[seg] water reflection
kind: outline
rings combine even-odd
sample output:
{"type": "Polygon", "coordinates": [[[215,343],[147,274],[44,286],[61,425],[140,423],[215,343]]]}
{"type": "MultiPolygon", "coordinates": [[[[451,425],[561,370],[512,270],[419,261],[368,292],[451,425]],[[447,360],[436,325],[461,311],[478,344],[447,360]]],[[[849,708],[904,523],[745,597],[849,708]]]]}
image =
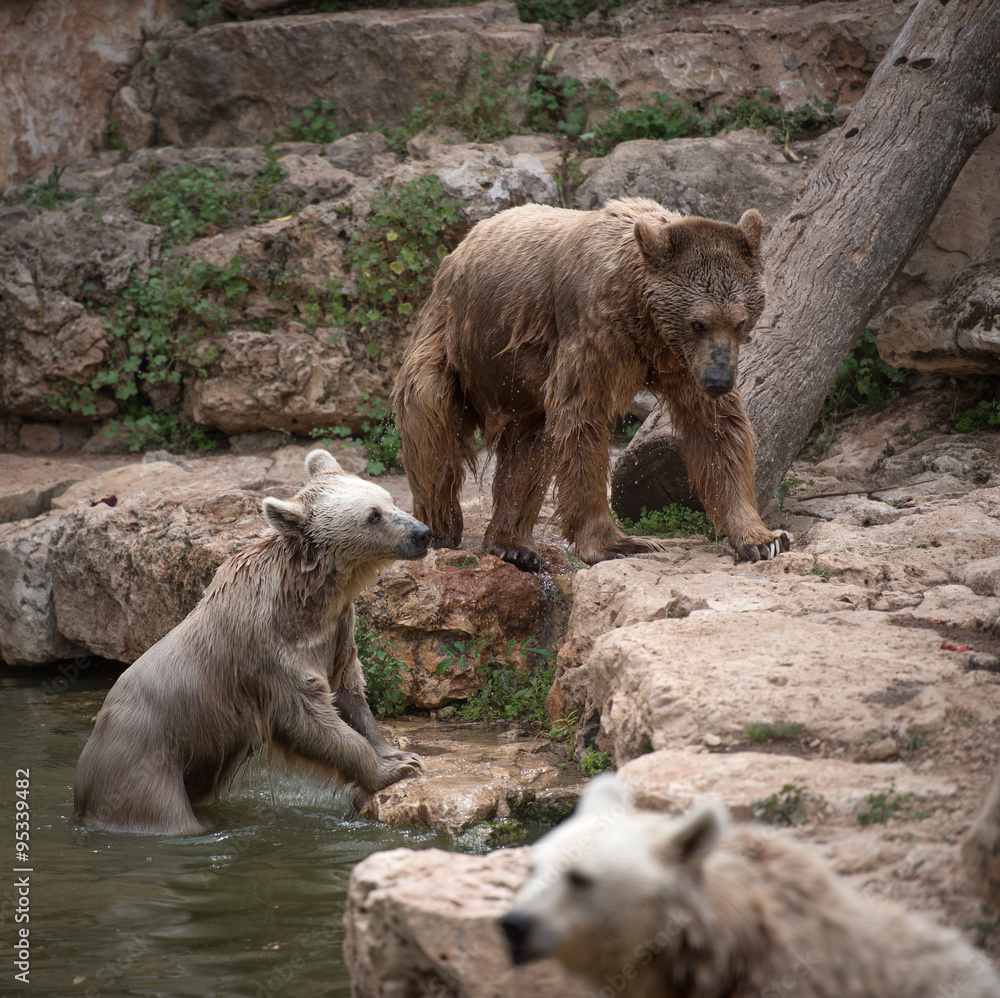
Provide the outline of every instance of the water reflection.
{"type": "MultiPolygon", "coordinates": [[[[93,718],[116,675],[115,666],[89,662],[76,679],[62,684],[56,669],[0,669],[0,744],[4,813],[12,814],[15,768],[30,768],[31,839],[30,984],[26,989],[4,973],[0,995],[110,996],[302,996],[350,994],[342,956],[342,918],[350,869],[372,851],[400,846],[452,848],[450,840],[438,834],[390,828],[373,821],[346,818],[347,802],[294,780],[253,769],[225,803],[197,810],[209,829],[202,835],[182,838],[117,836],[78,827],[72,817],[72,783],[77,758],[90,732],[93,718]]],[[[13,893],[8,889],[1,894],[0,923],[5,950],[16,939],[13,893]]],[[[13,822],[9,817],[4,830],[9,841],[13,822]]]]}

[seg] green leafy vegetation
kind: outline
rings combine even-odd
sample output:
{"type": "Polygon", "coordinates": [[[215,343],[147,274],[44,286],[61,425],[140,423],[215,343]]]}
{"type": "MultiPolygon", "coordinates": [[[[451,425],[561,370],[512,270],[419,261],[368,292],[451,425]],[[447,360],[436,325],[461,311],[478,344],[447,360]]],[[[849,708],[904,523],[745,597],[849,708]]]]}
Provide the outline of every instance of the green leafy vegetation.
{"type": "Polygon", "coordinates": [[[957,433],[967,433],[1000,427],[1000,400],[994,398],[993,384],[984,379],[971,379],[960,386],[948,418],[957,433]],[[965,401],[959,402],[960,397],[965,401]],[[976,395],[983,396],[977,399],[976,395]]]}
{"type": "Polygon", "coordinates": [[[775,494],[779,501],[779,508],[784,510],[784,502],[787,497],[789,492],[801,484],[801,480],[791,471],[778,486],[775,492],[775,494]]]}
{"type": "Polygon", "coordinates": [[[366,698],[374,714],[378,717],[395,717],[401,714],[404,706],[403,675],[409,667],[395,656],[391,643],[386,639],[361,615],[356,615],[355,640],[366,686],[366,698]]]}
{"type": "Polygon", "coordinates": [[[288,140],[325,144],[333,142],[342,137],[342,133],[337,126],[335,118],[336,104],[333,100],[316,97],[310,104],[290,120],[286,136],[288,140]]]}
{"type": "Polygon", "coordinates": [[[740,97],[730,109],[716,110],[713,130],[733,130],[750,127],[761,131],[775,133],[776,137],[785,144],[797,139],[812,137],[839,126],[839,122],[833,114],[834,106],[833,102],[823,102],[813,95],[809,95],[804,103],[793,110],[787,112],[782,109],[772,86],[765,86],[757,97],[740,97]]]}
{"type": "MultiPolygon", "coordinates": [[[[352,236],[342,255],[353,279],[354,287],[350,291],[334,280],[331,284],[331,311],[337,324],[357,323],[363,332],[385,323],[405,324],[405,319],[424,296],[438,264],[453,242],[448,230],[459,220],[457,202],[445,195],[438,176],[429,174],[388,188],[373,199],[366,229],[352,236]]],[[[370,336],[368,355],[376,356],[380,345],[370,336]]]]}
{"type": "Polygon", "coordinates": [[[129,203],[142,220],[163,227],[166,246],[190,243],[210,225],[222,228],[255,224],[293,213],[301,206],[297,199],[277,194],[275,189],[286,173],[272,150],[267,150],[264,168],[255,179],[233,180],[227,170],[190,164],[163,168],[155,158],[148,165],[149,176],[142,186],[130,192],[129,203]]]}
{"type": "Polygon", "coordinates": [[[889,365],[879,356],[875,335],[869,330],[865,330],[858,339],[845,361],[825,400],[809,436],[809,442],[817,453],[823,453],[833,441],[838,421],[864,408],[879,410],[884,408],[897,398],[909,372],[889,365]]]}
{"type": "Polygon", "coordinates": [[[46,210],[54,210],[64,203],[86,195],[65,190],[61,186],[61,178],[66,169],[65,165],[53,166],[48,178],[44,182],[36,184],[32,183],[23,184],[19,186],[13,199],[13,203],[25,204],[30,207],[39,207],[46,210]]]}
{"type": "Polygon", "coordinates": [[[607,752],[597,750],[595,747],[591,746],[585,749],[582,754],[580,760],[580,768],[586,774],[592,776],[598,773],[612,768],[611,760],[607,752]]]}
{"type": "Polygon", "coordinates": [[[361,435],[358,439],[349,427],[339,426],[311,430],[311,436],[320,440],[324,445],[328,445],[332,438],[339,438],[355,446],[364,448],[368,462],[366,469],[367,474],[376,476],[386,472],[399,470],[398,458],[401,447],[400,434],[382,399],[365,393],[355,409],[361,416],[361,435]]]}
{"type": "Polygon", "coordinates": [[[762,722],[745,726],[746,740],[751,743],[758,743],[776,740],[795,740],[801,737],[804,731],[804,725],[799,722],[762,722]]]}
{"type": "Polygon", "coordinates": [[[779,792],[752,802],[750,806],[754,819],[776,826],[791,826],[803,824],[807,821],[807,816],[802,807],[803,802],[809,797],[809,793],[805,788],[786,783],[779,792]]]}
{"type": "Polygon", "coordinates": [[[686,537],[699,534],[714,536],[714,528],[708,517],[702,512],[692,510],[677,504],[672,504],[661,510],[650,512],[643,506],[638,521],[633,521],[628,518],[618,518],[619,525],[624,532],[631,535],[670,537],[686,537]]]}
{"type": "Polygon", "coordinates": [[[478,722],[512,720],[538,727],[546,726],[545,699],[551,687],[556,666],[537,664],[537,660],[553,660],[556,654],[550,650],[535,646],[533,637],[520,641],[512,640],[498,655],[496,639],[478,639],[467,642],[458,641],[451,645],[437,667],[437,674],[441,675],[450,670],[458,672],[473,668],[484,677],[483,687],[456,709],[456,716],[465,721],[478,722]],[[508,663],[515,654],[528,659],[529,668],[517,670],[508,663]]]}
{"type": "Polygon", "coordinates": [[[894,784],[890,784],[886,791],[865,795],[868,808],[857,813],[858,823],[863,826],[879,823],[884,824],[905,804],[917,798],[913,792],[902,794],[896,793],[894,784]]]}
{"type": "Polygon", "coordinates": [[[211,449],[214,445],[204,430],[192,426],[183,415],[165,409],[162,399],[178,398],[183,366],[203,364],[213,359],[213,348],[195,358],[195,349],[202,340],[227,328],[230,313],[248,292],[238,259],[223,268],[203,260],[168,258],[162,267],[151,267],[145,277],[135,273],[121,293],[101,306],[104,323],[112,335],[109,357],[89,383],[82,385],[63,383],[63,394],[47,399],[54,410],[92,417],[98,413],[98,396],[113,397],[123,417],[109,428],[111,438],[123,431],[131,451],[154,445],[178,449],[211,449]]]}
{"type": "Polygon", "coordinates": [[[600,156],[610,151],[617,143],[638,139],[650,139],[667,140],[682,137],[708,137],[717,130],[712,120],[689,106],[658,92],[652,94],[653,102],[631,109],[618,109],[598,124],[594,131],[594,136],[588,148],[600,156]]]}

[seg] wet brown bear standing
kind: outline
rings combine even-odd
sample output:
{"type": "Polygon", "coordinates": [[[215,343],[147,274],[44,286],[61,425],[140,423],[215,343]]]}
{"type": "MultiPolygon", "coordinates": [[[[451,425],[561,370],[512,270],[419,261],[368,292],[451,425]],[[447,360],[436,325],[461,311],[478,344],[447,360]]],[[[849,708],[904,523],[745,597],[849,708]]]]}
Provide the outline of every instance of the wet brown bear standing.
{"type": "Polygon", "coordinates": [[[353,599],[396,559],[424,557],[431,531],[395,506],[388,491],[344,472],[328,452],[315,449],[305,460],[310,481],[292,500],[264,499],[263,512],[270,526],[258,540],[222,564],[195,610],[124,672],[109,693],[79,761],[74,786],[75,816],[88,825],[111,831],[140,834],[183,834],[203,830],[191,806],[225,793],[251,757],[266,749],[325,778],[352,784],[360,798],[421,770],[419,756],[393,748],[382,739],[364,696],[364,682],[355,644],[353,599]]]}
{"type": "Polygon", "coordinates": [[[486,550],[531,571],[541,564],[531,536],[548,485],[555,476],[557,509],[565,535],[586,563],[657,549],[656,540],[625,536],[615,525],[608,505],[609,423],[627,412],[637,391],[646,387],[667,403],[697,493],[720,534],[725,534],[739,557],[758,561],[788,549],[787,535],[767,529],[757,511],[754,482],[754,435],[735,384],[739,346],[763,312],[762,217],[749,209],[737,225],[675,215],[648,199],[622,199],[592,213],[532,205],[511,209],[479,223],[441,266],[429,301],[423,306],[392,396],[402,439],[403,460],[414,497],[414,514],[432,528],[434,546],[458,546],[464,526],[459,500],[465,468],[475,469],[474,432],[479,426],[497,461],[493,492],[493,517],[483,541],[486,550]]]}

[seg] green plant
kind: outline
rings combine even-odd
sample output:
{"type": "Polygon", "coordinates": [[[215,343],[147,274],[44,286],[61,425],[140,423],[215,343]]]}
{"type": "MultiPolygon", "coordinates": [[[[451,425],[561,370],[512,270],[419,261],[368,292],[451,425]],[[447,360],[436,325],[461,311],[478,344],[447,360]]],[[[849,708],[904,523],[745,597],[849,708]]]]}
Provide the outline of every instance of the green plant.
{"type": "Polygon", "coordinates": [[[967,433],[1000,427],[1000,400],[994,399],[987,381],[973,380],[964,385],[966,390],[983,393],[989,393],[992,397],[979,399],[971,406],[960,410],[957,402],[953,407],[949,420],[958,433],[967,433]]]}
{"type": "Polygon", "coordinates": [[[66,169],[65,165],[54,165],[48,177],[43,183],[37,184],[32,183],[24,184],[17,188],[12,203],[19,203],[48,210],[54,210],[64,202],[76,199],[84,195],[80,193],[64,190],[61,186],[61,178],[66,169]]]}
{"type": "Polygon", "coordinates": [[[507,663],[514,656],[550,660],[556,658],[553,651],[533,645],[534,638],[529,637],[521,641],[511,640],[499,654],[496,649],[497,639],[479,639],[469,642],[455,641],[437,667],[438,675],[452,669],[460,672],[474,667],[484,678],[484,686],[457,709],[457,716],[466,721],[485,722],[500,720],[514,720],[539,727],[546,725],[545,699],[554,679],[555,666],[535,664],[519,671],[507,663]]]}
{"type": "Polygon", "coordinates": [[[337,104],[333,100],[316,97],[310,104],[290,120],[286,138],[291,140],[315,143],[320,145],[330,143],[342,137],[342,133],[337,126],[334,116],[337,104]]]}
{"type": "MultiPolygon", "coordinates": [[[[581,19],[594,10],[607,15],[627,5],[631,0],[516,0],[521,22],[549,22],[562,24],[581,19]]],[[[685,2],[685,0],[674,0],[674,2],[685,2]]]]}
{"type": "Polygon", "coordinates": [[[786,112],[782,109],[772,86],[765,86],[757,97],[740,97],[730,109],[716,111],[712,130],[733,130],[748,127],[767,132],[773,132],[785,145],[798,138],[814,136],[838,126],[840,121],[832,114],[835,105],[831,102],[820,101],[815,95],[808,95],[805,102],[794,110],[786,112]]]}
{"type": "Polygon", "coordinates": [[[810,570],[808,574],[813,576],[817,576],[823,578],[829,578],[830,574],[829,570],[815,567],[810,570]]]}
{"type": "Polygon", "coordinates": [[[356,439],[350,427],[340,426],[313,429],[310,435],[327,446],[335,436],[352,445],[364,448],[368,462],[366,469],[367,474],[376,476],[388,471],[399,469],[398,458],[401,447],[401,437],[392,417],[388,414],[383,399],[364,393],[362,400],[355,408],[361,416],[360,429],[360,439],[356,439]]]}
{"type": "Polygon", "coordinates": [[[220,227],[255,224],[293,212],[299,207],[298,199],[276,195],[275,187],[283,179],[285,172],[272,149],[265,151],[265,165],[255,179],[233,180],[225,169],[184,164],[176,167],[162,167],[156,159],[150,162],[146,182],[129,194],[129,203],[143,221],[161,226],[165,245],[187,244],[197,237],[206,227],[212,225],[220,227]]]}
{"type": "MultiPolygon", "coordinates": [[[[105,326],[112,333],[108,358],[87,385],[64,384],[64,394],[47,399],[54,410],[74,412],[84,416],[96,416],[98,393],[111,394],[124,416],[122,427],[129,433],[130,446],[142,446],[141,440],[182,439],[194,431],[186,428],[183,419],[173,423],[170,413],[154,412],[147,403],[151,394],[177,394],[185,364],[195,365],[194,349],[205,336],[225,329],[230,311],[248,291],[238,259],[223,268],[206,261],[168,258],[162,267],[151,267],[144,277],[135,273],[120,294],[101,306],[105,326]]],[[[205,442],[201,437],[190,437],[198,447],[205,442]]],[[[200,362],[211,360],[211,350],[200,362]]]]}
{"type": "Polygon", "coordinates": [[[865,810],[858,812],[857,816],[858,823],[863,826],[878,823],[886,823],[899,809],[902,805],[915,799],[916,795],[912,792],[902,794],[896,793],[894,784],[890,784],[886,791],[868,794],[865,799],[869,807],[865,810]]]}
{"type": "Polygon", "coordinates": [[[779,509],[784,509],[784,502],[788,495],[789,491],[801,484],[801,480],[791,471],[779,485],[776,490],[775,494],[779,501],[779,509]]]}
{"type": "Polygon", "coordinates": [[[121,419],[111,420],[104,434],[113,442],[120,434],[124,435],[126,447],[131,452],[159,448],[175,452],[185,453],[197,450],[202,454],[215,450],[216,444],[204,427],[193,425],[177,414],[157,412],[149,406],[141,406],[133,403],[123,406],[127,410],[121,419]]]}
{"type": "Polygon", "coordinates": [[[430,174],[391,187],[373,198],[365,229],[353,234],[342,255],[355,283],[350,291],[332,279],[329,285],[331,311],[337,323],[355,322],[365,332],[382,323],[396,322],[410,313],[424,292],[440,261],[449,248],[448,230],[458,219],[458,203],[446,196],[438,176],[430,174]]]}
{"type": "Polygon", "coordinates": [[[391,645],[362,615],[357,615],[355,623],[355,639],[366,687],[366,697],[374,714],[379,717],[395,717],[401,715],[405,701],[405,694],[403,690],[403,675],[409,667],[396,656],[391,645]]]}
{"type": "Polygon", "coordinates": [[[795,740],[802,736],[805,726],[799,722],[762,722],[745,726],[746,740],[751,743],[757,743],[775,740],[795,740]]]}
{"type": "Polygon", "coordinates": [[[815,423],[810,432],[809,441],[820,454],[832,443],[839,420],[863,408],[882,409],[897,398],[909,372],[889,365],[879,356],[875,335],[869,330],[864,330],[845,360],[825,400],[815,423]]]}
{"type": "Polygon", "coordinates": [[[700,114],[697,110],[656,91],[652,95],[653,103],[626,110],[618,109],[596,126],[589,148],[597,154],[604,154],[621,142],[637,139],[652,139],[667,140],[680,137],[693,136],[708,137],[714,130],[712,120],[700,114]]]}
{"type": "Polygon", "coordinates": [[[614,94],[607,79],[602,78],[586,85],[579,79],[560,73],[560,68],[553,60],[556,44],[538,65],[526,97],[520,96],[519,101],[526,107],[528,128],[539,131],[554,131],[572,139],[587,137],[588,104],[614,104],[614,94]]]}
{"type": "Polygon", "coordinates": [[[677,504],[672,504],[661,510],[650,512],[643,506],[638,521],[633,521],[627,518],[617,518],[621,529],[629,534],[635,535],[669,537],[684,537],[700,534],[714,535],[714,528],[708,517],[702,512],[695,511],[677,504]]]}
{"type": "Polygon", "coordinates": [[[1000,914],[995,907],[987,902],[981,902],[979,908],[982,919],[973,920],[966,925],[966,928],[978,931],[984,935],[988,936],[1000,931],[1000,914]]]}
{"type": "Polygon", "coordinates": [[[184,19],[188,24],[197,25],[200,12],[206,15],[213,16],[225,13],[221,0],[186,0],[188,10],[184,15],[184,19]]]}
{"type": "Polygon", "coordinates": [[[612,768],[611,760],[607,752],[599,751],[592,746],[585,748],[580,759],[580,768],[587,775],[592,776],[602,771],[608,770],[612,768]]]}
{"type": "Polygon", "coordinates": [[[752,802],[750,806],[753,817],[759,821],[763,821],[776,826],[792,826],[805,823],[808,817],[800,805],[810,796],[805,788],[786,783],[779,792],[752,802]]]}

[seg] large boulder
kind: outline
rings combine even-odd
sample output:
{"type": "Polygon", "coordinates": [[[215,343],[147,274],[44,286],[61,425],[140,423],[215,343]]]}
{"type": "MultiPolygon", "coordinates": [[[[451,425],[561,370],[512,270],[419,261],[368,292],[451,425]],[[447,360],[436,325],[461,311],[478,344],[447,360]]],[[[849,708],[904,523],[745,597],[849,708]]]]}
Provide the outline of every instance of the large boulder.
{"type": "Polygon", "coordinates": [[[513,82],[526,94],[530,62],[543,54],[542,26],[521,24],[515,5],[504,0],[490,0],[473,6],[432,9],[367,10],[226,23],[204,28],[174,47],[154,71],[157,90],[153,110],[162,139],[173,144],[228,146],[267,141],[317,97],[336,100],[335,120],[341,129],[392,128],[408,123],[412,107],[438,93],[466,97],[475,86],[478,55],[488,53],[498,74],[505,61],[522,65],[513,82]]]}
{"type": "Polygon", "coordinates": [[[773,86],[786,109],[800,105],[811,95],[850,106],[859,98],[878,63],[915,6],[915,0],[858,0],[850,2],[724,8],[716,5],[703,9],[671,8],[669,16],[626,11],[616,20],[617,37],[573,37],[562,40],[556,58],[564,74],[588,82],[605,79],[623,106],[632,108],[646,101],[655,90],[682,101],[706,107],[733,100],[736,95],[758,94],[765,86],[773,86]]]}
{"type": "Polygon", "coordinates": [[[877,338],[879,353],[889,363],[897,367],[915,369],[927,374],[963,378],[1000,375],[1000,260],[991,260],[965,269],[945,295],[909,305],[899,305],[888,310],[877,338]]]}
{"type": "Polygon", "coordinates": [[[99,150],[108,122],[108,107],[123,78],[139,57],[144,40],[162,33],[178,15],[178,5],[172,0],[75,0],[71,2],[31,2],[19,0],[0,6],[0,56],[5,70],[0,79],[0,190],[50,166],[84,158],[99,150]]]}
{"type": "Polygon", "coordinates": [[[351,873],[345,919],[344,959],[352,978],[352,993],[359,998],[387,998],[404,995],[434,995],[443,998],[489,998],[500,995],[517,995],[526,998],[567,998],[582,994],[585,988],[551,959],[522,968],[512,967],[497,921],[511,905],[515,894],[526,875],[526,850],[508,849],[485,856],[460,855],[435,849],[420,851],[398,849],[374,854],[357,865],[351,873]]]}

